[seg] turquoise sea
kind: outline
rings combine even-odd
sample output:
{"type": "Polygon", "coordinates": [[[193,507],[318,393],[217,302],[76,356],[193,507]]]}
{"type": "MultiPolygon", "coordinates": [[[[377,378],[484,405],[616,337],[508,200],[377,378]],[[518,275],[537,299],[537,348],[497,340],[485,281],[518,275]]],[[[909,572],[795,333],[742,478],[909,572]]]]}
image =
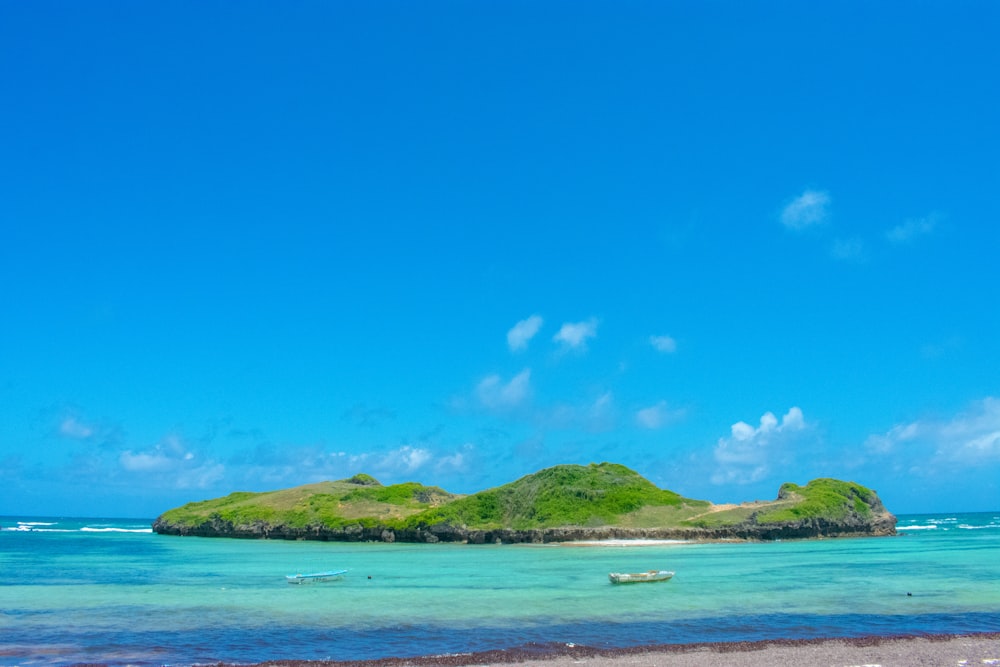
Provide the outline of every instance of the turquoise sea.
{"type": "Polygon", "coordinates": [[[161,536],[151,533],[149,521],[103,519],[0,517],[0,665],[187,665],[223,662],[248,663],[279,659],[350,660],[461,653],[523,647],[544,651],[569,643],[606,648],[675,643],[877,635],[1000,632],[1000,512],[990,513],[900,516],[898,537],[755,543],[675,543],[648,545],[424,545],[257,541],[161,536]],[[607,572],[654,569],[676,571],[670,582],[616,586],[608,582],[607,572]],[[347,568],[344,580],[305,586],[287,585],[285,574],[347,568]]]}

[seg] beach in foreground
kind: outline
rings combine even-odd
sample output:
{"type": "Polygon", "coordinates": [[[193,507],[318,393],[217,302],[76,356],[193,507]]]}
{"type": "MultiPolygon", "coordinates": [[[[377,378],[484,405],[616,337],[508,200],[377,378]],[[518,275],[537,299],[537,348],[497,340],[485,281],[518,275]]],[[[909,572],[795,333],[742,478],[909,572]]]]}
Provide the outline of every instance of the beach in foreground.
{"type": "Polygon", "coordinates": [[[260,663],[258,667],[404,667],[522,665],[533,667],[765,667],[784,666],[809,667],[968,667],[975,665],[1000,665],[1000,632],[963,635],[931,635],[919,637],[869,637],[830,639],[785,640],[665,645],[607,650],[571,645],[552,645],[521,649],[413,658],[347,662],[303,661],[275,661],[260,663]]]}

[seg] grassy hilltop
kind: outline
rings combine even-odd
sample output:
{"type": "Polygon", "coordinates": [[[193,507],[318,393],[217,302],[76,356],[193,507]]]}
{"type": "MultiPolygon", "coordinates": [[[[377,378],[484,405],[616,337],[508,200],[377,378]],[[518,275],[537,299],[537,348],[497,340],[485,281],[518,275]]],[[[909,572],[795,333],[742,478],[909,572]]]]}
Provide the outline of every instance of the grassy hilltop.
{"type": "Polygon", "coordinates": [[[774,501],[721,506],[702,500],[689,499],[659,488],[634,471],[619,464],[605,463],[584,466],[560,464],[496,488],[463,497],[414,482],[384,486],[368,475],[263,493],[237,492],[221,498],[191,503],[164,513],[154,522],[154,530],[163,534],[356,541],[391,541],[538,542],[627,537],[699,539],[764,539],[850,535],[894,534],[895,518],[885,510],[874,491],[854,483],[828,479],[816,479],[806,485],[784,484],[774,501]]]}

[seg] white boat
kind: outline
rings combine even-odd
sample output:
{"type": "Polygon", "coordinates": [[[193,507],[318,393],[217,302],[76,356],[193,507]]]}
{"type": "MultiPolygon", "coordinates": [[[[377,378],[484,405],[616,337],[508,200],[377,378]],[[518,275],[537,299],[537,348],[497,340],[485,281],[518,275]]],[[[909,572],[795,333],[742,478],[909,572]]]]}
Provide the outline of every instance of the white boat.
{"type": "Polygon", "coordinates": [[[616,584],[646,582],[664,581],[668,580],[674,576],[674,572],[663,570],[650,570],[646,572],[636,573],[609,573],[609,578],[611,582],[616,584]]]}
{"type": "Polygon", "coordinates": [[[334,580],[341,579],[348,570],[335,570],[329,571],[304,574],[286,575],[286,579],[289,584],[295,584],[316,583],[334,580]]]}

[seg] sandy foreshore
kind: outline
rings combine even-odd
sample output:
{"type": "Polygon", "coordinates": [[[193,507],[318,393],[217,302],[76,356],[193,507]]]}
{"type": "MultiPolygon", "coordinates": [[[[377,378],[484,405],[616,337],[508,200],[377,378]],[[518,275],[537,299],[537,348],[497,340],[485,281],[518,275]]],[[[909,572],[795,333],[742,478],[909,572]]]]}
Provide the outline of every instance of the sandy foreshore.
{"type": "Polygon", "coordinates": [[[538,667],[797,667],[963,667],[1000,665],[1000,633],[979,633],[964,635],[942,635],[792,640],[664,645],[617,649],[602,649],[577,645],[551,645],[474,653],[365,661],[274,661],[259,663],[258,667],[481,667],[492,665],[538,667]]]}

